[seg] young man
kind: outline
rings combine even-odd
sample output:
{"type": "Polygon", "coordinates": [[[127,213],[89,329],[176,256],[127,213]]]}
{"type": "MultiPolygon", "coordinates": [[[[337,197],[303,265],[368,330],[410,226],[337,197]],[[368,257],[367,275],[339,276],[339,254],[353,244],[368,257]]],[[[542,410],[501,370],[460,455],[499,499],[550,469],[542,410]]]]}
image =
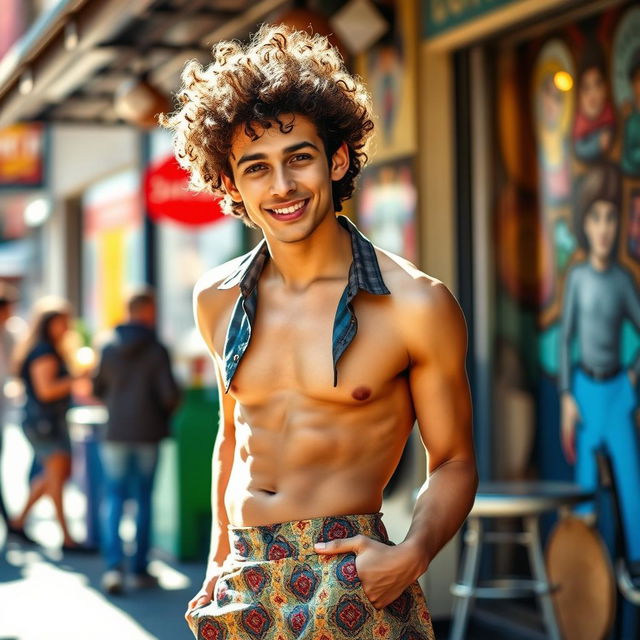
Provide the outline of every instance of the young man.
{"type": "Polygon", "coordinates": [[[246,47],[236,42],[221,42],[214,51],[214,63],[205,70],[192,62],[183,73],[182,109],[162,124],[174,129],[177,156],[190,171],[193,185],[222,195],[229,212],[260,228],[265,238],[252,252],[206,273],[194,289],[196,323],[214,358],[220,390],[221,418],[213,459],[211,555],[201,591],[190,601],[186,617],[197,638],[432,639],[430,616],[416,580],[462,524],[472,504],[477,481],[471,433],[470,395],[465,370],[466,328],[459,306],[445,287],[404,260],[374,247],[346,217],[334,215],[353,191],[353,182],[366,158],[363,151],[373,127],[368,96],[363,86],[346,72],[337,52],[321,37],[265,25],[246,47]],[[410,530],[402,543],[391,547],[379,515],[383,489],[394,471],[416,418],[429,456],[430,478],[419,494],[410,530]]]}
{"type": "MultiPolygon", "coordinates": [[[[640,561],[640,534],[637,529],[640,518],[640,445],[634,419],[637,402],[635,387],[640,369],[640,357],[636,357],[630,368],[626,371],[621,362],[621,346],[623,322],[627,318],[640,331],[640,299],[631,273],[617,260],[616,251],[619,236],[622,183],[619,169],[614,164],[602,163],[586,171],[578,185],[575,207],[575,228],[580,244],[587,254],[587,259],[574,265],[568,274],[563,303],[560,352],[561,440],[566,459],[575,466],[575,481],[589,491],[597,488],[597,472],[595,450],[603,446],[607,449],[620,485],[621,516],[626,535],[629,556],[632,561],[640,561]],[[574,338],[579,342],[580,364],[572,371],[571,354],[574,338]]],[[[595,505],[587,503],[576,510],[593,519],[595,505]]]]}
{"type": "Polygon", "coordinates": [[[155,331],[156,317],[155,297],[151,291],[143,290],[132,295],[128,301],[128,321],[116,327],[113,339],[104,346],[98,369],[94,378],[94,394],[105,402],[109,413],[108,424],[102,451],[106,490],[103,506],[102,544],[106,565],[102,586],[109,593],[116,594],[122,592],[124,580],[124,560],[123,545],[119,532],[124,502],[131,484],[137,504],[136,531],[136,548],[131,567],[133,585],[138,588],[155,586],[156,580],[147,571],[151,521],[151,497],[160,441],[169,434],[169,417],[178,404],[179,394],[166,348],[159,342],[155,331]]]}

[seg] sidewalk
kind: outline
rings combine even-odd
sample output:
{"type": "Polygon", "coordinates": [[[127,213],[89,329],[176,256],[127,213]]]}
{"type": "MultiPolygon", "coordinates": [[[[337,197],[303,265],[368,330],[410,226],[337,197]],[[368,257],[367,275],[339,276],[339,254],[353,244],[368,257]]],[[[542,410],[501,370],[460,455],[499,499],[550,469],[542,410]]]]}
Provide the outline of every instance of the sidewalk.
{"type": "MultiPolygon", "coordinates": [[[[28,532],[44,546],[28,546],[6,538],[6,533],[0,524],[0,640],[164,640],[187,640],[193,637],[186,625],[183,616],[188,601],[198,590],[204,569],[202,563],[191,564],[177,563],[161,557],[154,557],[149,570],[159,578],[160,588],[140,591],[129,590],[122,596],[106,596],[99,587],[104,564],[98,554],[62,554],[58,549],[62,539],[53,517],[53,507],[46,497],[32,511],[28,532]]],[[[28,472],[31,464],[31,451],[19,428],[9,423],[5,428],[1,466],[3,494],[12,515],[18,511],[26,497],[28,472]]],[[[82,541],[84,535],[84,496],[70,482],[65,494],[65,504],[70,520],[71,534],[82,541]]],[[[130,517],[123,522],[122,532],[124,539],[131,540],[134,529],[130,517]]]]}

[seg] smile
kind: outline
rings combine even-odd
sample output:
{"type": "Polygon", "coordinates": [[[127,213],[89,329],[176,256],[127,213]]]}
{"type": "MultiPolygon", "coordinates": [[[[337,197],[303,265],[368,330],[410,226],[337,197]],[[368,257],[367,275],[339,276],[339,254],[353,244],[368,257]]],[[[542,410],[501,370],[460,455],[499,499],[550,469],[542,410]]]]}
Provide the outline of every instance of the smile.
{"type": "Polygon", "coordinates": [[[288,220],[296,218],[302,215],[308,202],[308,198],[292,202],[282,207],[275,207],[266,210],[275,217],[282,220],[288,220]]]}

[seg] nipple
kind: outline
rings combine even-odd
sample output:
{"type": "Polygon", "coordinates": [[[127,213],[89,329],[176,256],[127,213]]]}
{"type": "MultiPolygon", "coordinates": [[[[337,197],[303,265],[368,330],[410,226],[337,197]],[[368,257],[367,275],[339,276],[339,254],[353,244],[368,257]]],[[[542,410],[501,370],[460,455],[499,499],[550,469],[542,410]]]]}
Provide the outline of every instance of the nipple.
{"type": "Polygon", "coordinates": [[[358,401],[364,401],[368,399],[371,395],[371,389],[366,386],[360,386],[353,390],[352,394],[351,394],[354,399],[358,401]]]}

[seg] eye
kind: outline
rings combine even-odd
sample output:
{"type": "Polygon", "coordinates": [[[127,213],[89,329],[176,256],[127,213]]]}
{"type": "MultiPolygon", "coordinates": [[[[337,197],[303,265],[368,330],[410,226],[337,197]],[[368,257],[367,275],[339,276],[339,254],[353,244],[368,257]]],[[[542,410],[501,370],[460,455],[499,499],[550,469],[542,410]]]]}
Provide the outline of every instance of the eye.
{"type": "Polygon", "coordinates": [[[245,169],[244,173],[247,174],[256,173],[266,168],[267,167],[263,164],[253,164],[255,165],[251,165],[245,169]]]}
{"type": "Polygon", "coordinates": [[[307,153],[301,153],[295,155],[291,157],[291,162],[296,162],[308,160],[312,159],[311,155],[307,153]]]}

